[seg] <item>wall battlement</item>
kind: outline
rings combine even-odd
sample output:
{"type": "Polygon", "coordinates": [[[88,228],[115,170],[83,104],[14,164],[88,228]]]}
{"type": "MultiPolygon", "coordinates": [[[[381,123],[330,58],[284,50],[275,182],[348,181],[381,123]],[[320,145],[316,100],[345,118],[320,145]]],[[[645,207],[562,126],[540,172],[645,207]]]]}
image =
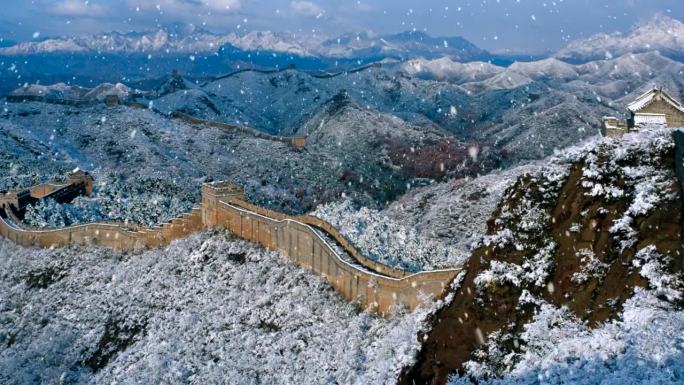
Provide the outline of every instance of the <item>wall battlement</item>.
{"type": "MultiPolygon", "coordinates": [[[[294,263],[323,277],[346,299],[359,304],[362,308],[387,314],[396,306],[414,310],[427,296],[439,297],[460,271],[455,269],[415,273],[411,273],[389,267],[365,257],[355,246],[330,224],[318,218],[307,216],[290,216],[263,208],[246,202],[242,187],[228,181],[203,184],[201,205],[190,212],[161,226],[148,229],[116,223],[97,223],[50,230],[25,229],[12,214],[0,206],[0,235],[23,246],[54,247],[63,247],[71,245],[97,245],[120,250],[142,250],[160,247],[204,229],[216,227],[225,227],[237,237],[259,244],[267,249],[277,251],[290,258],[294,263]]],[[[83,186],[83,182],[76,180],[72,182],[83,186]]]]}

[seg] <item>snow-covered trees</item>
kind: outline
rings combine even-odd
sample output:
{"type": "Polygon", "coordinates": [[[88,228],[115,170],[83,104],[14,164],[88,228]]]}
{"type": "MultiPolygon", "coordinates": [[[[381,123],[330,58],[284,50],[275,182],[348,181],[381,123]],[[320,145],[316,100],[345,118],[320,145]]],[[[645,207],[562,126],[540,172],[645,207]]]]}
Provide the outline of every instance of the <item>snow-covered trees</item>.
{"type": "Polygon", "coordinates": [[[121,254],[104,249],[82,248],[43,250],[21,248],[6,240],[0,240],[0,371],[0,384],[61,383],[319,384],[393,384],[400,368],[411,362],[419,346],[417,336],[427,309],[386,319],[360,312],[337,295],[323,279],[293,265],[286,258],[218,233],[198,234],[163,249],[134,254],[121,254]]]}
{"type": "Polygon", "coordinates": [[[113,173],[98,173],[93,194],[89,197],[78,197],[70,204],[58,204],[52,200],[42,201],[33,206],[28,206],[25,221],[29,226],[50,228],[101,221],[112,221],[137,224],[149,227],[162,223],[190,211],[199,199],[199,187],[194,191],[164,178],[151,176],[145,177],[137,177],[125,179],[121,174],[113,173]]]}
{"type": "Polygon", "coordinates": [[[484,385],[561,384],[604,385],[639,384],[668,384],[681,383],[684,378],[684,340],[680,334],[684,324],[684,311],[677,309],[672,304],[659,299],[651,291],[638,289],[633,298],[626,302],[621,320],[609,322],[595,329],[591,329],[584,323],[575,318],[566,308],[558,308],[543,301],[537,301],[539,306],[531,323],[527,324],[516,343],[523,348],[520,353],[514,353],[509,357],[502,353],[497,346],[501,339],[491,340],[486,355],[507,357],[508,362],[518,362],[509,366],[499,378],[486,378],[492,369],[474,362],[469,363],[466,376],[453,375],[448,385],[471,385],[473,379],[484,385]]]}
{"type": "Polygon", "coordinates": [[[347,237],[368,257],[387,265],[409,271],[423,271],[458,266],[465,258],[464,253],[457,248],[446,243],[424,238],[413,229],[409,228],[373,209],[368,208],[354,209],[351,202],[347,201],[340,203],[333,203],[319,206],[312,214],[329,222],[339,229],[343,235],[347,237]]]}

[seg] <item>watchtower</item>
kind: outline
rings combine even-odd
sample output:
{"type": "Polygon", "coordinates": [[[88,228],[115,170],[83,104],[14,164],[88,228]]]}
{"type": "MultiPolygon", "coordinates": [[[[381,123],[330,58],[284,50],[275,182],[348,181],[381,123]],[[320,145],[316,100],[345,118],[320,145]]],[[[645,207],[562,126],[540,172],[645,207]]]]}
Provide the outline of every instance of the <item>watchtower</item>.
{"type": "Polygon", "coordinates": [[[245,194],[242,187],[232,182],[226,181],[220,182],[212,182],[203,184],[202,189],[202,204],[203,222],[206,227],[212,227],[216,226],[218,222],[217,217],[217,210],[219,201],[223,200],[226,201],[232,199],[245,200],[245,194]]]}
{"type": "Polygon", "coordinates": [[[84,190],[86,195],[90,195],[92,193],[94,184],[94,178],[87,172],[78,169],[68,175],[67,180],[68,184],[76,185],[83,182],[84,190]]]}
{"type": "Polygon", "coordinates": [[[606,135],[612,137],[619,137],[626,133],[631,132],[654,128],[679,128],[684,127],[684,106],[661,87],[654,87],[638,97],[631,103],[627,107],[630,116],[628,120],[619,120],[614,117],[603,117],[603,128],[606,135]]]}

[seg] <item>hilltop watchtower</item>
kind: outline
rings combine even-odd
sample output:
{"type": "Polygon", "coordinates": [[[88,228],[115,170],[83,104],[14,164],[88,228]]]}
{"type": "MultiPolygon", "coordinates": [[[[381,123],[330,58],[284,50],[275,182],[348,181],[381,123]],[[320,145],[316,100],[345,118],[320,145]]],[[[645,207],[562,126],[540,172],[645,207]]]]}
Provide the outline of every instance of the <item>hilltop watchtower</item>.
{"type": "Polygon", "coordinates": [[[638,97],[631,103],[627,107],[629,111],[630,117],[627,121],[621,121],[614,117],[603,117],[604,131],[607,136],[620,136],[627,132],[639,131],[646,128],[660,127],[667,128],[684,127],[684,106],[677,100],[665,91],[661,87],[653,88],[638,97]]]}

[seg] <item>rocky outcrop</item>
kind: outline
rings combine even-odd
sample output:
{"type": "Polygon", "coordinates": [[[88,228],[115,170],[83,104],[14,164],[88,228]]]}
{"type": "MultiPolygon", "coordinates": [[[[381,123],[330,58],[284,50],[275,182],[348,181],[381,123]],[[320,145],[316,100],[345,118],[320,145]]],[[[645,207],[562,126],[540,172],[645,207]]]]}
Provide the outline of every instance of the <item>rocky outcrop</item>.
{"type": "Polygon", "coordinates": [[[420,337],[425,343],[416,364],[405,371],[400,384],[444,383],[450,373],[461,370],[467,361],[484,361],[494,377],[504,370],[505,360],[488,361],[487,346],[494,344],[506,352],[519,352],[523,349],[516,338],[535,313],[539,300],[567,308],[592,327],[618,317],[625,301],[631,297],[637,287],[649,288],[668,301],[681,304],[681,280],[678,276],[682,270],[680,251],[682,238],[681,189],[675,177],[674,146],[670,133],[633,135],[623,141],[607,140],[578,151],[564,159],[556,159],[541,172],[523,176],[508,192],[488,223],[488,234],[474,252],[467,267],[467,273],[451,304],[434,315],[430,332],[420,337]]]}

